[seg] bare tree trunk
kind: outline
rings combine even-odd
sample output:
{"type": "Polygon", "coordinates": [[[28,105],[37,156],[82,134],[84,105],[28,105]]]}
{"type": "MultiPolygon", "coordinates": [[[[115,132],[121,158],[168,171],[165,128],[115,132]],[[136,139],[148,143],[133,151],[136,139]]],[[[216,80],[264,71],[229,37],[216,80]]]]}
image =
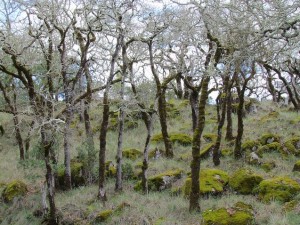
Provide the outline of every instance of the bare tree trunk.
{"type": "MultiPolygon", "coordinates": [[[[124,121],[124,106],[125,108],[124,101],[124,95],[125,79],[127,66],[125,64],[127,63],[124,63],[122,70],[122,77],[120,94],[121,104],[119,111],[118,124],[119,124],[118,135],[118,142],[116,160],[117,166],[117,170],[115,188],[116,191],[122,191],[123,187],[122,182],[122,155],[123,141],[124,121]]],[[[126,55],[126,50],[124,46],[123,48],[122,54],[123,58],[123,62],[125,62],[124,55],[125,53],[126,55]]]]}
{"type": "Polygon", "coordinates": [[[224,88],[223,95],[221,92],[220,95],[219,95],[217,104],[220,105],[221,105],[221,114],[220,116],[218,112],[218,121],[217,138],[213,151],[213,161],[215,166],[218,166],[220,163],[220,148],[222,136],[222,129],[225,121],[226,111],[226,101],[228,93],[228,87],[229,77],[227,74],[224,80],[224,88]],[[224,95],[225,93],[225,97],[224,95]]]}
{"type": "Polygon", "coordinates": [[[44,126],[41,128],[41,132],[42,144],[45,154],[46,174],[46,180],[47,184],[48,194],[47,193],[50,208],[49,211],[49,215],[47,220],[49,225],[58,225],[58,220],[56,211],[55,198],[55,187],[54,180],[53,171],[50,160],[50,154],[52,146],[53,141],[52,139],[51,128],[49,128],[44,126]]]}
{"type": "MultiPolygon", "coordinates": [[[[108,98],[110,88],[114,75],[115,67],[115,63],[117,59],[121,46],[123,42],[123,36],[122,31],[119,31],[119,35],[117,39],[117,43],[110,63],[110,70],[109,77],[106,84],[106,88],[104,92],[103,101],[103,110],[102,121],[100,131],[100,141],[99,162],[99,183],[98,198],[103,202],[107,201],[107,198],[105,188],[105,171],[106,139],[107,131],[109,119],[109,96],[108,98]]],[[[118,19],[122,19],[121,17],[118,19]]]]}
{"type": "Polygon", "coordinates": [[[233,135],[232,122],[232,95],[231,91],[232,87],[230,86],[228,89],[228,93],[226,97],[227,105],[227,123],[225,139],[228,141],[230,141],[234,139],[233,135]]]}
{"type": "Polygon", "coordinates": [[[180,76],[177,76],[176,79],[176,83],[177,91],[176,91],[178,99],[182,99],[183,97],[183,95],[182,82],[181,83],[182,80],[180,76]]]}
{"type": "MultiPolygon", "coordinates": [[[[64,131],[64,158],[65,172],[65,176],[64,183],[66,190],[68,190],[72,188],[71,177],[71,166],[70,145],[71,135],[70,126],[73,115],[72,99],[70,91],[68,87],[64,87],[65,92],[66,104],[65,122],[64,131]]],[[[68,84],[63,84],[66,85],[68,84]]]]}
{"type": "Polygon", "coordinates": [[[192,114],[192,126],[193,132],[194,132],[197,126],[198,120],[199,108],[198,110],[199,105],[198,107],[198,102],[199,92],[191,90],[190,97],[190,102],[192,114]]]}
{"type": "Polygon", "coordinates": [[[242,157],[241,146],[241,145],[243,134],[244,129],[243,128],[243,116],[244,98],[244,91],[239,89],[241,88],[238,85],[237,88],[239,96],[239,102],[237,110],[238,126],[236,141],[235,140],[234,156],[237,160],[238,159],[242,157]]]}
{"type": "Polygon", "coordinates": [[[144,148],[142,172],[142,189],[144,194],[147,194],[148,192],[147,172],[148,168],[148,161],[149,163],[148,154],[150,145],[150,141],[152,136],[153,122],[153,113],[151,112],[143,112],[143,118],[145,125],[147,129],[147,135],[145,144],[144,148]]]}
{"type": "Polygon", "coordinates": [[[167,120],[166,103],[165,94],[165,90],[161,90],[160,94],[159,92],[158,103],[158,109],[160,122],[163,139],[164,140],[166,156],[170,158],[174,158],[172,157],[174,156],[172,143],[169,136],[168,131],[167,120]]]}
{"type": "Polygon", "coordinates": [[[194,132],[193,138],[192,153],[193,158],[191,164],[191,178],[192,180],[190,196],[190,203],[189,210],[192,211],[200,211],[199,199],[200,197],[200,182],[199,178],[200,168],[200,154],[201,138],[205,125],[205,114],[206,102],[208,98],[208,86],[210,79],[210,77],[205,77],[202,83],[201,92],[201,94],[199,103],[199,107],[198,122],[197,127],[194,132]]]}

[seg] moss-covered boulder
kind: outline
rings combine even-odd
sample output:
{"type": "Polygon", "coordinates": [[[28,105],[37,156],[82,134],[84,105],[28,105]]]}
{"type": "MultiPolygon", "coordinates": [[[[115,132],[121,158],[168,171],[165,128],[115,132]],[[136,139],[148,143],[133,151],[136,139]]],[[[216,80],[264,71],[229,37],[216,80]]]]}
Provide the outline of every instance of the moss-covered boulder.
{"type": "MultiPolygon", "coordinates": [[[[229,178],[228,173],[224,171],[216,169],[202,169],[200,172],[200,194],[204,195],[211,194],[221,194],[224,190],[224,189],[228,182],[229,178]]],[[[183,193],[185,197],[189,197],[191,189],[191,178],[187,178],[183,187],[183,193]]]]}
{"type": "Polygon", "coordinates": [[[28,191],[27,185],[22,181],[18,180],[14,180],[6,185],[6,186],[2,192],[2,197],[4,201],[4,202],[8,203],[13,201],[14,198],[24,196],[28,191]]]}
{"type": "Polygon", "coordinates": [[[215,145],[212,143],[207,145],[202,149],[200,151],[200,157],[201,159],[205,159],[209,157],[211,155],[215,145]]]}
{"type": "Polygon", "coordinates": [[[267,134],[263,134],[260,139],[260,143],[263,145],[265,145],[275,142],[280,142],[280,137],[278,135],[269,133],[265,133],[267,134]]]}
{"type": "Polygon", "coordinates": [[[272,200],[274,200],[282,202],[286,202],[292,200],[292,198],[300,192],[300,186],[298,182],[290,178],[286,177],[275,177],[277,178],[266,179],[268,180],[263,180],[256,189],[255,191],[257,192],[260,199],[265,202],[269,202],[272,200]]]}
{"type": "Polygon", "coordinates": [[[261,157],[263,157],[264,152],[265,153],[272,152],[278,152],[282,154],[284,156],[287,154],[284,152],[282,147],[280,143],[276,142],[272,142],[272,143],[264,145],[259,147],[256,153],[261,157]]]}
{"type": "Polygon", "coordinates": [[[109,209],[107,210],[106,210],[99,212],[96,216],[94,221],[97,223],[101,222],[105,222],[108,218],[110,218],[113,213],[113,210],[109,209]]]}
{"type": "Polygon", "coordinates": [[[260,144],[259,142],[252,140],[248,140],[244,142],[243,143],[241,147],[243,152],[250,151],[256,151],[258,148],[260,144]]]}
{"type": "MultiPolygon", "coordinates": [[[[148,178],[148,190],[151,191],[161,191],[172,187],[172,183],[176,181],[182,177],[183,172],[184,171],[180,169],[176,169],[174,170],[166,171],[166,172],[156,175],[152,176],[148,178]]],[[[137,191],[143,190],[142,189],[141,181],[140,181],[135,185],[134,189],[137,191]]]]}
{"type": "MultiPolygon", "coordinates": [[[[181,144],[179,145],[187,146],[192,144],[192,137],[190,135],[182,133],[171,133],[170,132],[169,137],[171,141],[171,142],[181,144]]],[[[163,137],[161,133],[157,134],[154,134],[151,140],[151,141],[156,143],[161,142],[163,142],[163,137]]]]}
{"type": "Polygon", "coordinates": [[[213,133],[205,133],[207,134],[203,134],[203,138],[206,142],[210,143],[211,142],[215,142],[217,138],[217,135],[213,133]]]}
{"type": "Polygon", "coordinates": [[[293,154],[297,156],[299,156],[300,154],[300,137],[294,137],[289,139],[284,143],[283,147],[284,151],[289,152],[287,153],[293,154]]]}
{"type": "Polygon", "coordinates": [[[133,160],[135,160],[144,154],[140,151],[140,150],[132,148],[128,149],[124,149],[122,155],[123,153],[123,157],[126,158],[133,160]]]}
{"type": "Polygon", "coordinates": [[[268,161],[266,162],[265,162],[261,164],[261,168],[266,172],[269,172],[276,167],[276,163],[273,161],[268,161]]]}
{"type": "MultiPolygon", "coordinates": [[[[71,160],[71,165],[70,163],[71,169],[71,179],[72,185],[73,187],[77,187],[85,185],[84,168],[84,163],[81,162],[77,160],[71,160]]],[[[59,167],[57,171],[57,179],[56,188],[64,190],[66,188],[65,183],[65,169],[62,165],[62,167],[59,167]]]]}
{"type": "Polygon", "coordinates": [[[238,170],[230,177],[229,182],[229,186],[236,191],[241,194],[252,194],[255,187],[257,187],[262,180],[263,180],[262,176],[258,175],[247,169],[241,169],[239,170],[238,170]]]}
{"type": "Polygon", "coordinates": [[[296,172],[300,172],[300,160],[298,161],[294,164],[293,171],[293,172],[298,171],[296,172]]]}
{"type": "Polygon", "coordinates": [[[254,218],[252,206],[241,202],[237,202],[233,207],[229,208],[211,209],[207,210],[202,213],[202,225],[248,225],[255,224],[254,222],[254,218]]]}

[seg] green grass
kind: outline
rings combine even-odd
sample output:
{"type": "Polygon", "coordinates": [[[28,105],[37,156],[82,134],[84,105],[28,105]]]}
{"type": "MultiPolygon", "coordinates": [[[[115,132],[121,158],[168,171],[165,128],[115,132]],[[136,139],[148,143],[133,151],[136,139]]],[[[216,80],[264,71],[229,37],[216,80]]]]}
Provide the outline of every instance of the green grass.
{"type": "MultiPolygon", "coordinates": [[[[102,211],[115,208],[122,202],[128,203],[130,207],[125,207],[123,211],[113,214],[104,224],[141,224],[145,223],[154,224],[200,224],[201,213],[188,213],[189,201],[181,195],[177,196],[171,195],[169,189],[162,192],[151,192],[147,195],[134,191],[133,188],[137,181],[124,181],[124,190],[120,193],[114,193],[114,178],[107,179],[106,187],[108,200],[105,206],[101,203],[95,200],[97,195],[97,184],[84,187],[80,187],[67,192],[56,192],[56,206],[64,215],[72,215],[73,211],[65,208],[73,204],[85,216],[79,224],[86,224],[92,221],[96,214],[102,211]]],[[[29,185],[30,191],[24,199],[8,205],[0,201],[0,224],[40,224],[41,220],[33,216],[33,211],[40,207],[41,198],[40,187],[44,179],[45,170],[44,162],[32,159],[20,164],[18,149],[13,134],[12,117],[6,114],[0,114],[0,123],[5,125],[6,133],[0,140],[0,184],[19,178],[29,185]]],[[[230,207],[238,201],[242,201],[253,206],[255,213],[255,220],[257,224],[275,225],[280,224],[295,225],[300,223],[300,203],[290,212],[284,212],[282,204],[272,201],[268,204],[258,201],[257,197],[252,195],[238,195],[228,188],[223,194],[217,197],[210,196],[202,197],[200,203],[202,211],[212,208],[230,207]]],[[[273,104],[266,102],[258,107],[258,113],[247,115],[244,121],[245,132],[243,140],[258,140],[265,133],[273,133],[281,136],[281,143],[293,136],[300,136],[299,124],[290,123],[299,117],[298,113],[278,108],[273,104]],[[275,110],[279,112],[278,118],[270,120],[263,123],[259,120],[275,110]]],[[[263,154],[262,161],[275,161],[276,167],[269,172],[265,172],[260,166],[249,165],[243,160],[236,161],[230,156],[221,158],[221,164],[216,168],[226,171],[231,175],[238,169],[244,167],[262,175],[265,179],[280,176],[288,176],[294,179],[299,179],[299,172],[291,172],[295,163],[300,158],[292,155],[284,158],[280,153],[272,152],[263,154]]],[[[174,143],[174,159],[167,159],[162,157],[157,160],[150,159],[148,176],[162,173],[169,170],[182,169],[186,174],[190,172],[190,162],[186,160],[180,160],[179,155],[191,153],[191,146],[182,146],[174,143]]],[[[143,151],[146,135],[146,130],[142,121],[138,121],[139,126],[133,130],[125,130],[123,148],[136,148],[143,151]]],[[[168,124],[170,132],[180,132],[192,135],[190,108],[188,106],[180,110],[181,114],[174,119],[170,118],[168,124]]],[[[71,142],[72,158],[76,157],[78,153],[77,148],[85,141],[84,124],[78,123],[72,129],[73,138],[71,142]]],[[[117,131],[109,131],[107,137],[107,159],[114,162],[117,149],[117,131]]],[[[101,114],[101,107],[92,109],[92,127],[99,126],[101,114]]],[[[213,121],[216,117],[215,106],[208,106],[206,119],[213,121]]],[[[216,123],[207,123],[203,133],[216,133],[216,123]]],[[[201,161],[201,168],[214,168],[212,158],[201,161]]],[[[64,163],[62,138],[58,149],[59,165],[64,163]]],[[[155,117],[153,133],[161,133],[158,118],[155,117]]],[[[95,148],[99,150],[99,131],[94,134],[95,148]]],[[[187,176],[186,175],[172,186],[181,188],[187,176]]],[[[151,143],[150,149],[158,148],[164,149],[163,143],[151,143]]],[[[23,134],[26,134],[26,126],[28,118],[23,117],[23,134]]],[[[138,158],[134,163],[129,160],[123,161],[135,165],[142,162],[142,158],[138,158]]],[[[233,121],[234,135],[236,135],[236,116],[233,114],[233,121]]],[[[228,143],[222,140],[221,148],[229,148],[228,143]]],[[[37,140],[38,136],[32,136],[32,147],[37,140]]],[[[202,139],[202,148],[206,143],[202,139]]],[[[225,125],[223,131],[223,137],[225,134],[225,125]]],[[[0,192],[4,188],[0,186],[0,192]]]]}

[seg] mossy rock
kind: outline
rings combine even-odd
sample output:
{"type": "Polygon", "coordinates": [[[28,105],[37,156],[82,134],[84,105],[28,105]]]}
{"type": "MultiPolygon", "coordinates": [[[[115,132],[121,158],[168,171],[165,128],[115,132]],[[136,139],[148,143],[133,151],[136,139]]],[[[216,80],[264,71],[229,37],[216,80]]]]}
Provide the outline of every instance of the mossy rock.
{"type": "Polygon", "coordinates": [[[12,202],[14,198],[24,196],[28,191],[27,185],[22,181],[18,180],[14,180],[6,185],[6,186],[2,192],[2,197],[4,201],[4,202],[8,203],[12,202]]]}
{"type": "Polygon", "coordinates": [[[300,155],[300,138],[298,137],[294,137],[289,139],[284,143],[283,148],[285,151],[295,155],[298,156],[300,155]]]}
{"type": "Polygon", "coordinates": [[[247,169],[241,169],[237,171],[230,177],[229,182],[229,186],[239,193],[242,194],[252,194],[255,187],[257,187],[262,180],[263,180],[262,176],[258,175],[247,169]]]}
{"type": "Polygon", "coordinates": [[[255,224],[254,219],[253,213],[252,206],[241,202],[239,203],[238,203],[234,206],[230,208],[211,209],[207,210],[202,213],[202,225],[248,225],[255,224]]]}
{"type": "Polygon", "coordinates": [[[298,161],[294,164],[293,171],[293,172],[297,172],[295,171],[300,172],[300,160],[298,161]]]}
{"type": "Polygon", "coordinates": [[[277,178],[266,179],[268,180],[263,180],[256,189],[255,191],[257,192],[260,199],[265,202],[269,202],[272,200],[274,200],[282,202],[286,202],[292,200],[292,198],[300,192],[300,186],[298,182],[290,178],[286,177],[275,177],[277,178]]]}
{"type": "MultiPolygon", "coordinates": [[[[187,146],[192,144],[192,137],[189,135],[182,133],[170,133],[169,136],[171,142],[181,144],[179,145],[187,146]]],[[[163,137],[161,133],[159,134],[153,135],[153,136],[151,140],[153,142],[159,143],[157,142],[163,142],[163,137]]]]}
{"type": "MultiPolygon", "coordinates": [[[[228,182],[229,178],[228,173],[224,171],[216,169],[202,169],[200,172],[200,194],[204,195],[211,194],[218,195],[216,194],[221,194],[224,190],[224,189],[228,182]]],[[[191,178],[187,178],[183,187],[183,193],[185,197],[189,197],[191,189],[191,178]]]]}
{"type": "Polygon", "coordinates": [[[251,140],[246,140],[248,141],[243,142],[241,147],[243,152],[248,151],[246,150],[252,151],[256,151],[258,148],[260,144],[259,143],[259,142],[251,140]]]}
{"type": "Polygon", "coordinates": [[[263,145],[265,145],[275,142],[280,142],[280,138],[279,136],[275,134],[267,133],[268,134],[263,134],[260,139],[260,143],[263,145]]]}
{"type": "MultiPolygon", "coordinates": [[[[177,170],[173,170],[167,171],[163,173],[149,177],[148,180],[148,190],[151,191],[161,191],[172,187],[172,183],[176,181],[182,177],[183,171],[182,169],[175,169],[177,170]]],[[[135,185],[134,189],[137,191],[143,190],[142,189],[141,181],[140,181],[135,185]]]]}
{"type": "Polygon", "coordinates": [[[212,143],[207,145],[202,149],[200,151],[200,157],[201,159],[205,159],[209,157],[211,154],[213,150],[215,145],[212,143]]]}
{"type": "Polygon", "coordinates": [[[111,217],[114,211],[109,209],[107,210],[105,210],[98,213],[95,218],[95,222],[97,223],[101,222],[105,222],[107,219],[111,217]]]}
{"type": "Polygon", "coordinates": [[[269,172],[276,167],[276,165],[274,161],[268,161],[270,162],[265,162],[261,164],[261,168],[266,172],[269,172]]]}
{"type": "Polygon", "coordinates": [[[212,133],[206,133],[208,134],[203,134],[203,138],[206,142],[210,143],[211,142],[215,142],[217,138],[217,135],[212,133]]]}
{"type": "Polygon", "coordinates": [[[233,150],[229,148],[224,148],[226,149],[221,149],[221,156],[225,157],[233,155],[233,150]]]}
{"type": "Polygon", "coordinates": [[[133,160],[135,160],[144,154],[140,151],[140,150],[132,148],[130,149],[124,149],[122,155],[123,153],[123,157],[126,158],[133,160]]]}
{"type": "MultiPolygon", "coordinates": [[[[70,166],[71,168],[71,182],[73,187],[77,187],[85,185],[84,168],[84,163],[81,162],[77,160],[71,160],[70,166]]],[[[65,169],[64,167],[60,167],[57,171],[57,180],[58,182],[56,188],[64,190],[66,188],[65,183],[65,169]]]]}
{"type": "Polygon", "coordinates": [[[271,152],[276,152],[281,153],[284,157],[286,154],[286,152],[284,152],[282,147],[280,143],[276,142],[272,142],[272,143],[264,145],[259,147],[257,151],[258,156],[262,157],[264,153],[271,152]]]}

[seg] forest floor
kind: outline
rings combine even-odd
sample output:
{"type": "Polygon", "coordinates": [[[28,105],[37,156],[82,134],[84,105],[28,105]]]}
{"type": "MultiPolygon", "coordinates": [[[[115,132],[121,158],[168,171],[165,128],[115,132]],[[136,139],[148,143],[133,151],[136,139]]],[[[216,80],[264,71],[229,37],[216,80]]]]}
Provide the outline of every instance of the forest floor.
{"type": "MultiPolygon", "coordinates": [[[[133,189],[138,180],[134,179],[125,179],[123,191],[116,193],[114,189],[115,179],[111,177],[107,179],[106,185],[108,200],[105,206],[97,200],[97,184],[74,188],[70,191],[57,191],[56,196],[56,202],[58,210],[63,216],[64,224],[95,224],[94,219],[101,212],[114,209],[114,213],[109,216],[106,221],[98,224],[175,224],[182,225],[201,224],[202,213],[189,213],[189,200],[181,193],[173,194],[183,186],[190,171],[191,151],[191,146],[174,143],[174,159],[169,159],[162,157],[150,160],[148,176],[178,169],[183,171],[181,178],[172,184],[172,188],[159,191],[151,191],[146,195],[133,189]],[[115,210],[121,203],[125,206],[122,210],[115,210]]],[[[14,138],[11,115],[0,114],[0,122],[5,130],[5,134],[0,139],[0,194],[6,185],[13,180],[23,180],[28,186],[28,192],[24,198],[17,199],[9,204],[0,201],[0,224],[13,224],[17,225],[30,224],[41,224],[42,219],[35,216],[34,212],[41,207],[41,197],[40,188],[44,181],[45,167],[42,159],[38,159],[38,137],[33,138],[30,151],[30,159],[23,162],[19,161],[18,147],[14,138]]],[[[223,207],[230,207],[241,201],[252,206],[254,210],[255,225],[300,225],[300,193],[292,198],[297,201],[290,210],[286,210],[286,204],[278,201],[271,201],[267,203],[260,200],[257,194],[240,195],[227,185],[222,193],[217,195],[208,195],[202,196],[200,201],[201,211],[223,207]]],[[[300,137],[300,114],[286,108],[282,108],[271,102],[264,102],[258,104],[256,113],[247,114],[244,120],[244,133],[243,142],[250,140],[260,140],[263,134],[270,133],[280,136],[280,145],[284,145],[285,141],[293,137],[300,137]]],[[[284,155],[277,151],[263,153],[262,161],[271,161],[275,162],[275,167],[267,172],[259,165],[250,165],[246,159],[236,161],[232,155],[221,157],[221,164],[216,168],[227,172],[230,176],[240,168],[246,168],[260,175],[265,179],[281,176],[286,176],[300,182],[300,172],[292,172],[294,165],[300,158],[292,154],[284,155]]],[[[190,107],[186,106],[180,108],[179,115],[169,118],[169,132],[185,133],[192,136],[190,107]]],[[[142,151],[146,137],[146,130],[144,124],[139,119],[138,126],[132,129],[127,129],[124,134],[124,149],[133,148],[142,151]]],[[[77,158],[83,148],[84,134],[84,125],[76,119],[73,123],[72,158],[77,158]]],[[[217,125],[216,120],[217,116],[215,106],[208,106],[204,134],[212,133],[216,134],[217,125]]],[[[117,147],[117,130],[110,130],[107,137],[107,159],[114,163],[117,147]]],[[[91,114],[96,149],[99,149],[99,132],[97,128],[100,124],[101,110],[95,106],[91,114]]],[[[124,164],[135,173],[139,173],[142,156],[134,160],[124,158],[124,164]]],[[[61,135],[58,131],[57,135],[59,142],[57,149],[59,164],[63,165],[63,151],[61,135]]],[[[214,167],[211,156],[201,162],[201,169],[214,167]]],[[[233,150],[232,143],[222,139],[221,149],[233,150]]],[[[160,133],[159,119],[155,119],[154,134],[160,133]]],[[[152,142],[151,148],[163,149],[163,144],[152,142]]],[[[236,116],[233,115],[234,136],[236,133],[236,116]]],[[[27,118],[23,118],[21,125],[25,127],[27,118]]],[[[207,141],[202,140],[202,148],[208,145],[207,141]]],[[[225,134],[226,122],[223,133],[225,134]]],[[[175,103],[180,105],[180,101],[175,103]]]]}

